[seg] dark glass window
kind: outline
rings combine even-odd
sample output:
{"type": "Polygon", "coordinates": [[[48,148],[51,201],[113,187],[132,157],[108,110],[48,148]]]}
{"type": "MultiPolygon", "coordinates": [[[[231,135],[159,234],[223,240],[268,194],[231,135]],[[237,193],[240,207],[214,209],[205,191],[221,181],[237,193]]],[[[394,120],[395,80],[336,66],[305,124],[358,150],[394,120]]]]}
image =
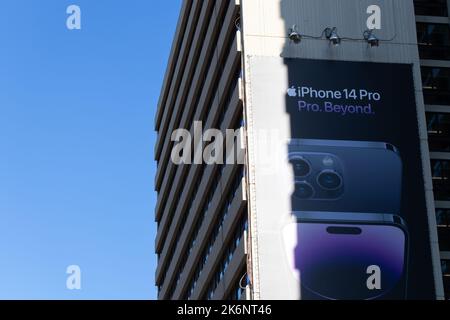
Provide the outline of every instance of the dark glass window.
{"type": "Polygon", "coordinates": [[[443,251],[450,251],[450,209],[436,209],[436,214],[438,229],[439,240],[440,250],[443,251]]]}
{"type": "Polygon", "coordinates": [[[414,0],[416,15],[442,16],[448,16],[447,1],[448,0],[414,0]]]}
{"type": "Polygon", "coordinates": [[[443,277],[445,295],[447,300],[450,300],[450,260],[442,260],[441,262],[443,277]]]}
{"type": "Polygon", "coordinates": [[[450,260],[443,260],[442,263],[442,271],[443,275],[449,275],[450,277],[450,260]]]}
{"type": "Polygon", "coordinates": [[[433,178],[434,192],[436,200],[443,201],[450,201],[450,160],[431,160],[432,178],[433,178]]]}
{"type": "Polygon", "coordinates": [[[450,105],[450,68],[430,67],[422,67],[422,78],[424,97],[426,104],[437,105],[450,105]]]}
{"type": "Polygon", "coordinates": [[[438,227],[449,228],[450,228],[450,209],[438,209],[440,208],[436,209],[436,213],[437,223],[438,227]]]}
{"type": "Polygon", "coordinates": [[[421,23],[417,23],[417,33],[418,37],[419,51],[421,59],[450,60],[450,26],[447,24],[421,23]]]}
{"type": "Polygon", "coordinates": [[[450,152],[450,113],[427,113],[427,128],[428,132],[429,140],[430,151],[435,152],[450,152]]]}

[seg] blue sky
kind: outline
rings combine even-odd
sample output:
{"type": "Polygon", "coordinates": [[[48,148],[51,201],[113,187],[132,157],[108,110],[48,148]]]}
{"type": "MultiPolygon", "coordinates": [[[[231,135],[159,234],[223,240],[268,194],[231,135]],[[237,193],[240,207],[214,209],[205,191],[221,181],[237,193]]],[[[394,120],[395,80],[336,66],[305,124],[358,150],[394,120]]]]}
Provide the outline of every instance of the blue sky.
{"type": "Polygon", "coordinates": [[[39,0],[1,0],[0,6],[0,299],[153,299],[157,296],[154,286],[155,257],[153,253],[155,232],[154,213],[155,194],[153,185],[155,166],[153,159],[154,116],[179,11],[181,0],[152,1],[148,0],[39,0]],[[66,268],[70,265],[80,265],[82,272],[82,291],[71,291],[66,288],[66,268]],[[82,13],[82,30],[69,31],[66,27],[66,8],[72,4],[80,5],[82,13]]]}

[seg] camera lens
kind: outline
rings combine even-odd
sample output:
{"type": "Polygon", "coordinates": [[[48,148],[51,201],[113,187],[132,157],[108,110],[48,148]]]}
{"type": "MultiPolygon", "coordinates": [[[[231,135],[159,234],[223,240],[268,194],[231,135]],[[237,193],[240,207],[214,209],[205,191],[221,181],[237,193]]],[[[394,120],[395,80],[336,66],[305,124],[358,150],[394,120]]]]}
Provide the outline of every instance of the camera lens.
{"type": "Polygon", "coordinates": [[[337,173],[333,171],[322,171],[324,172],[320,173],[317,179],[318,184],[324,189],[329,190],[335,190],[341,187],[342,183],[342,179],[340,175],[337,173]]]}
{"type": "Polygon", "coordinates": [[[300,199],[307,199],[312,198],[314,194],[314,190],[311,185],[310,185],[306,182],[296,182],[294,196],[300,199]]]}
{"type": "Polygon", "coordinates": [[[304,177],[308,175],[310,173],[311,169],[311,168],[308,162],[302,158],[298,157],[290,159],[290,162],[292,165],[294,169],[294,173],[296,177],[304,177]]]}

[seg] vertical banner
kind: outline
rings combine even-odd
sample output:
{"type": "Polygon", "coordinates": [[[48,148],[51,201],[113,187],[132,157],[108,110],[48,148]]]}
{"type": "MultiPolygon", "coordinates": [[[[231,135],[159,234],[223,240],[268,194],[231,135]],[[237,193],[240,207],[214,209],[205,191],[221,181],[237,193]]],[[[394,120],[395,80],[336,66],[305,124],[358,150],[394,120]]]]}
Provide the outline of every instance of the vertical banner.
{"type": "Polygon", "coordinates": [[[257,245],[258,259],[257,269],[261,299],[305,299],[354,300],[391,299],[434,299],[435,295],[423,174],[412,65],[272,58],[264,57],[248,57],[247,86],[251,123],[250,146],[255,162],[253,174],[257,245]]]}

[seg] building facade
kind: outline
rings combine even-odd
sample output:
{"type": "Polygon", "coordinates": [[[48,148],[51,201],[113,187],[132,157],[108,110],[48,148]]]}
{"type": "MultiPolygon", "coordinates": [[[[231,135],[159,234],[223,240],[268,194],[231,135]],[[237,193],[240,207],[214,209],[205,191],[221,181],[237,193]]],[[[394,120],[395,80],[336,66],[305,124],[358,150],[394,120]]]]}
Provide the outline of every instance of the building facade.
{"type": "Polygon", "coordinates": [[[193,121],[201,121],[204,129],[215,128],[224,129],[241,127],[243,122],[243,107],[239,84],[241,72],[241,55],[236,25],[240,12],[240,6],[233,1],[206,0],[202,1],[184,1],[161,94],[156,120],[158,139],[155,150],[158,166],[155,182],[158,193],[156,216],[158,223],[158,232],[156,240],[156,249],[158,256],[156,279],[160,299],[231,299],[240,297],[239,283],[246,273],[246,260],[243,236],[248,225],[246,196],[243,185],[245,170],[243,165],[189,165],[175,166],[170,160],[173,144],[170,138],[175,129],[184,128],[193,132],[193,121]]]}
{"type": "MultiPolygon", "coordinates": [[[[252,299],[283,298],[281,283],[278,289],[275,281],[270,293],[262,283],[259,264],[264,262],[265,256],[258,240],[257,182],[253,154],[252,135],[256,134],[250,108],[247,57],[254,56],[388,63],[408,63],[413,65],[421,136],[422,156],[430,232],[431,254],[433,261],[436,297],[442,299],[450,295],[450,56],[450,4],[445,0],[360,1],[310,0],[206,0],[202,1],[184,0],[162,88],[155,121],[158,134],[155,150],[157,165],[155,184],[158,196],[155,212],[158,229],[155,245],[158,261],[156,280],[159,299],[252,299]],[[247,164],[176,165],[170,160],[174,144],[171,138],[173,131],[180,128],[188,130],[195,137],[194,121],[201,121],[204,129],[243,129],[246,133],[247,164]],[[305,35],[319,35],[325,26],[335,26],[348,38],[359,38],[367,17],[367,7],[378,3],[382,9],[382,28],[376,33],[382,39],[393,39],[381,42],[380,47],[368,49],[365,41],[347,41],[338,48],[331,48],[328,41],[305,37],[299,45],[291,42],[286,35],[294,25],[305,35]]],[[[202,145],[192,153],[202,152],[202,145]]]]}
{"type": "Polygon", "coordinates": [[[446,299],[450,299],[450,210],[450,186],[449,182],[450,158],[450,100],[449,96],[450,88],[450,63],[450,31],[449,18],[450,2],[443,0],[436,1],[424,0],[415,0],[415,7],[419,51],[421,62],[421,68],[429,143],[436,212],[444,287],[446,299]]]}

